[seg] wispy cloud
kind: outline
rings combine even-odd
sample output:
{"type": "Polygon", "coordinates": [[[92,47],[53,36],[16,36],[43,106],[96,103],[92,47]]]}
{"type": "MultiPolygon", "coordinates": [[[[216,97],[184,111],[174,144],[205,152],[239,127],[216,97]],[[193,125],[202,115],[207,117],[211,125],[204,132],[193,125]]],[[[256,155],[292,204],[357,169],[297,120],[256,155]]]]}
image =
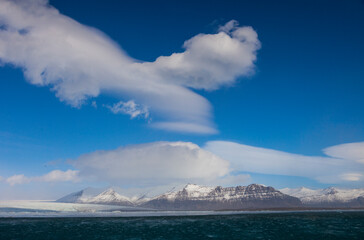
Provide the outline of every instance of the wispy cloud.
{"type": "Polygon", "coordinates": [[[58,170],[54,170],[42,176],[30,177],[28,177],[22,174],[12,176],[7,178],[6,181],[11,186],[19,184],[24,184],[32,182],[66,182],[68,181],[75,182],[79,180],[78,173],[80,172],[76,170],[70,170],[64,171],[58,170]]]}
{"type": "Polygon", "coordinates": [[[246,184],[255,181],[250,175],[242,172],[305,177],[310,178],[322,183],[335,184],[364,184],[364,164],[357,160],[361,158],[362,143],[353,143],[333,146],[322,151],[329,152],[332,156],[324,157],[295,154],[264,148],[250,146],[233,142],[221,141],[210,141],[202,148],[190,142],[156,142],[124,146],[111,150],[101,150],[82,155],[76,159],[68,161],[75,170],[69,170],[65,171],[55,170],[41,176],[35,176],[29,177],[21,174],[9,177],[3,180],[11,185],[22,184],[33,182],[89,182],[104,183],[142,190],[158,187],[165,189],[190,182],[207,185],[217,185],[230,186],[246,184]]]}
{"type": "Polygon", "coordinates": [[[130,115],[130,118],[133,119],[137,117],[142,117],[146,119],[150,118],[149,117],[149,111],[147,107],[139,104],[136,104],[134,100],[130,100],[126,102],[121,101],[111,106],[107,105],[105,106],[108,108],[115,114],[125,114],[130,115]]]}
{"type": "Polygon", "coordinates": [[[364,180],[364,174],[362,173],[344,173],[339,176],[339,178],[344,180],[347,181],[354,181],[352,182],[364,180]]]}
{"type": "Polygon", "coordinates": [[[254,63],[256,59],[256,53],[260,46],[257,34],[251,27],[239,27],[236,21],[230,22],[217,33],[213,34],[199,34],[183,43],[184,51],[166,56],[159,57],[153,62],[144,62],[131,58],[114,42],[99,30],[83,25],[68,17],[61,14],[46,1],[28,0],[11,1],[1,0],[0,5],[0,62],[12,64],[23,69],[25,76],[30,83],[41,86],[49,86],[60,100],[75,106],[81,106],[87,98],[97,97],[102,92],[107,93],[112,92],[127,100],[133,99],[135,104],[146,106],[153,115],[158,116],[161,122],[156,122],[157,127],[169,130],[209,133],[216,132],[211,116],[211,105],[205,98],[190,89],[197,89],[214,90],[220,87],[233,84],[238,77],[250,75],[254,72],[254,63]]]}
{"type": "Polygon", "coordinates": [[[364,182],[364,165],[361,160],[364,158],[363,143],[354,143],[334,146],[323,150],[330,157],[308,156],[263,148],[250,146],[233,142],[223,141],[211,141],[206,143],[204,149],[213,153],[230,162],[232,169],[236,171],[252,172],[257,173],[283,175],[307,177],[311,178],[323,183],[363,182],[364,182]]]}

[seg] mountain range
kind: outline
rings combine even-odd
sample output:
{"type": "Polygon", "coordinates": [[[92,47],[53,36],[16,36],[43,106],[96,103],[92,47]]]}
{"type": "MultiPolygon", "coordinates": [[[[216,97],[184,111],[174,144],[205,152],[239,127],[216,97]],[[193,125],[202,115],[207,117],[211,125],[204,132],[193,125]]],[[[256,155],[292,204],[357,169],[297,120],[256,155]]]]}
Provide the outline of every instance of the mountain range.
{"type": "Polygon", "coordinates": [[[57,200],[56,202],[105,204],[125,206],[132,206],[160,210],[251,210],[274,209],[294,209],[317,208],[364,208],[364,189],[341,189],[331,188],[314,190],[306,188],[291,189],[287,188],[279,190],[272,187],[258,184],[252,184],[247,186],[225,187],[210,187],[193,184],[188,184],[180,190],[167,192],[163,194],[149,198],[145,196],[130,198],[117,193],[114,189],[110,188],[102,192],[96,192],[89,188],[68,195],[57,200]]]}

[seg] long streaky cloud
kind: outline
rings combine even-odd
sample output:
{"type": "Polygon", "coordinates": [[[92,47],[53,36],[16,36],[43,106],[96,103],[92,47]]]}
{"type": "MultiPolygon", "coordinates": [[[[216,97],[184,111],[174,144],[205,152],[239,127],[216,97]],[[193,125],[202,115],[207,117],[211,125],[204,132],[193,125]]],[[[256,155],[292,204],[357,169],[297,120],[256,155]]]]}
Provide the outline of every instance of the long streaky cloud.
{"type": "Polygon", "coordinates": [[[253,74],[256,53],[260,46],[257,34],[251,27],[239,27],[237,21],[230,21],[215,34],[199,34],[183,43],[184,52],[159,57],[153,62],[142,62],[130,57],[113,41],[97,29],[83,25],[63,14],[43,0],[26,0],[20,1],[0,0],[0,62],[14,65],[23,69],[26,79],[32,84],[42,86],[49,86],[59,99],[75,106],[81,106],[87,99],[96,97],[103,92],[116,94],[124,102],[132,100],[149,110],[155,122],[155,127],[169,130],[208,133],[213,133],[217,131],[212,121],[210,102],[191,90],[195,89],[214,90],[226,85],[232,85],[239,77],[253,74]]]}
{"type": "Polygon", "coordinates": [[[231,168],[237,171],[280,175],[297,176],[311,178],[323,183],[342,183],[349,182],[362,184],[364,181],[364,160],[363,142],[338,145],[327,148],[323,150],[328,156],[310,156],[290,153],[258,147],[250,146],[233,142],[225,141],[211,141],[206,143],[204,149],[226,160],[231,164],[231,168]]]}
{"type": "Polygon", "coordinates": [[[349,159],[356,162],[364,164],[364,142],[357,142],[355,143],[349,143],[337,145],[330,147],[327,148],[323,150],[326,155],[337,158],[345,159],[349,159]]]}

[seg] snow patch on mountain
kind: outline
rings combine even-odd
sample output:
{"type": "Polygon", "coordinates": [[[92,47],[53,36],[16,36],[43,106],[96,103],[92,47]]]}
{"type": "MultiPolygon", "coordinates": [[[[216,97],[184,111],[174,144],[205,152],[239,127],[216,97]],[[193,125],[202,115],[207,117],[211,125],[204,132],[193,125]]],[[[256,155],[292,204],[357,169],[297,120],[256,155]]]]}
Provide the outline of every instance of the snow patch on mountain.
{"type": "Polygon", "coordinates": [[[152,199],[161,198],[166,198],[169,200],[173,200],[181,197],[182,194],[185,198],[196,198],[207,197],[210,192],[215,188],[211,187],[201,186],[194,184],[187,184],[183,189],[179,191],[169,192],[161,195],[154,198],[152,199]],[[183,193],[180,192],[182,191],[183,193]]]}
{"type": "Polygon", "coordinates": [[[279,190],[285,194],[299,198],[304,204],[328,203],[339,202],[343,202],[343,203],[351,201],[356,199],[360,197],[364,197],[364,189],[342,189],[330,187],[331,188],[319,189],[315,190],[303,187],[294,189],[286,188],[279,190]]]}

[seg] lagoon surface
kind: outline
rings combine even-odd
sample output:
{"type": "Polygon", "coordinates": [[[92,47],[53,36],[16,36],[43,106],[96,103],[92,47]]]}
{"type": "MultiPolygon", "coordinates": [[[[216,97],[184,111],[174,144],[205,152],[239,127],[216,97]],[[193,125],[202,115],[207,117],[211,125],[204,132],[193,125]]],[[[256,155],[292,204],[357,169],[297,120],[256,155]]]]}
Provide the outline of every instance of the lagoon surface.
{"type": "Polygon", "coordinates": [[[286,212],[264,213],[247,213],[227,215],[181,216],[130,217],[85,217],[79,218],[75,217],[59,218],[55,217],[49,218],[44,217],[30,218],[0,218],[0,239],[364,239],[364,211],[335,211],[333,212],[286,212]]]}

